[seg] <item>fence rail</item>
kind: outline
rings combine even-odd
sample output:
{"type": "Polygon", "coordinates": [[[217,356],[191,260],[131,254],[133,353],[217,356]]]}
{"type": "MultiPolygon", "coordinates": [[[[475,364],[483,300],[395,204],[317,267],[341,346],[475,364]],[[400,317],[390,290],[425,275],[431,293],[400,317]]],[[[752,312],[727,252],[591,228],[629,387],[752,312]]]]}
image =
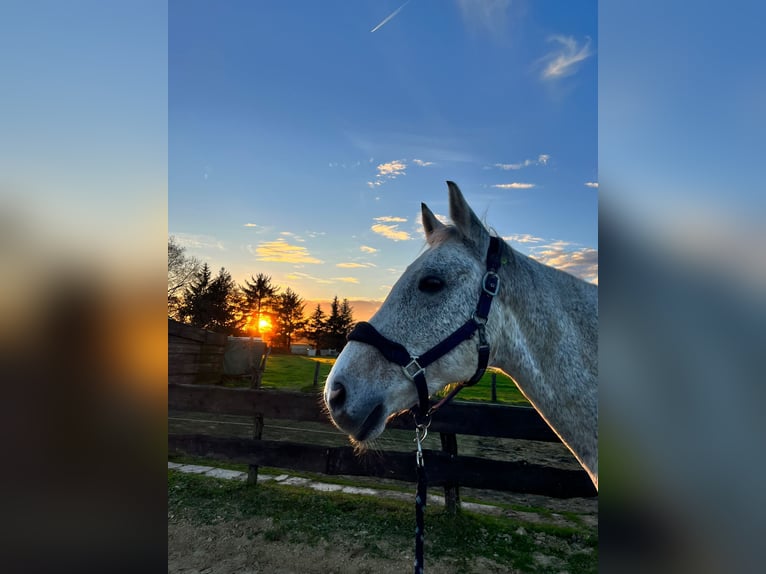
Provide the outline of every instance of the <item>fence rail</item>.
{"type": "MultiPolygon", "coordinates": [[[[456,491],[458,485],[476,488],[510,491],[566,498],[597,496],[587,474],[581,470],[569,470],[516,461],[510,462],[454,454],[457,434],[553,442],[560,441],[533,408],[470,403],[453,403],[444,407],[433,421],[430,431],[442,433],[443,451],[426,450],[429,484],[447,487],[456,491]]],[[[331,447],[299,443],[210,436],[197,434],[169,434],[169,450],[259,465],[329,474],[361,475],[415,481],[413,452],[380,451],[366,455],[357,455],[352,447],[331,447]]],[[[213,386],[170,384],[168,388],[168,408],[174,410],[253,416],[262,426],[264,418],[329,423],[318,396],[305,393],[258,389],[232,389],[213,386]]],[[[411,417],[398,417],[389,422],[388,428],[414,430],[411,417]]]]}

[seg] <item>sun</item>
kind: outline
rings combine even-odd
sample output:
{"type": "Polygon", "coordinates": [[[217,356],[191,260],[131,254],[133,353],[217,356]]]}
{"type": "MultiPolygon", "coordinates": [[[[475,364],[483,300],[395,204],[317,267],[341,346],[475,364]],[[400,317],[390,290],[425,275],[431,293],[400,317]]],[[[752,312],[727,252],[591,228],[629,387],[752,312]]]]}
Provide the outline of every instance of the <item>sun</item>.
{"type": "Polygon", "coordinates": [[[272,329],[272,325],[269,319],[264,317],[263,317],[258,321],[259,332],[262,332],[261,333],[270,331],[272,329]]]}

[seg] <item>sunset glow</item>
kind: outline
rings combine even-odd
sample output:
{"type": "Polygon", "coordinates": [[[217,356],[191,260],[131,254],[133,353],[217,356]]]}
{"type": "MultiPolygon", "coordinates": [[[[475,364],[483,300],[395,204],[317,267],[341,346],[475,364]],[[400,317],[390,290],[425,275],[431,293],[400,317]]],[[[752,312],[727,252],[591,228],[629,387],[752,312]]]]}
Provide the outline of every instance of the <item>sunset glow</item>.
{"type": "Polygon", "coordinates": [[[260,332],[267,332],[271,330],[272,329],[272,325],[270,321],[266,318],[262,318],[259,320],[258,327],[260,332]]]}

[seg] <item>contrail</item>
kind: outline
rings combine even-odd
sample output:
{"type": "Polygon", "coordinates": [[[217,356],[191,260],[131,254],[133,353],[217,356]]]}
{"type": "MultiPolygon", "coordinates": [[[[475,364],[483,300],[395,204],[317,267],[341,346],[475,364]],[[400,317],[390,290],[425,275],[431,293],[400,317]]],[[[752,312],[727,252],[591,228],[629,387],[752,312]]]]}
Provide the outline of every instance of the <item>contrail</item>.
{"type": "Polygon", "coordinates": [[[370,31],[372,33],[378,30],[392,19],[408,4],[410,0],[408,0],[398,8],[384,19],[378,24],[370,31]]]}

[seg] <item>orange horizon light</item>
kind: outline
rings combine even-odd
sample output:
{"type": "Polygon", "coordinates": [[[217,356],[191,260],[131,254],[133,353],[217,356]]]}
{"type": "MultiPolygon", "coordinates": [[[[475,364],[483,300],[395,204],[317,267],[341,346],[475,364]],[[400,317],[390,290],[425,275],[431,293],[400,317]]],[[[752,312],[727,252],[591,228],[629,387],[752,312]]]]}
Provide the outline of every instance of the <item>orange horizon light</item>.
{"type": "Polygon", "coordinates": [[[258,328],[259,332],[267,332],[271,330],[272,328],[272,324],[268,318],[263,317],[259,320],[258,324],[258,328]]]}

